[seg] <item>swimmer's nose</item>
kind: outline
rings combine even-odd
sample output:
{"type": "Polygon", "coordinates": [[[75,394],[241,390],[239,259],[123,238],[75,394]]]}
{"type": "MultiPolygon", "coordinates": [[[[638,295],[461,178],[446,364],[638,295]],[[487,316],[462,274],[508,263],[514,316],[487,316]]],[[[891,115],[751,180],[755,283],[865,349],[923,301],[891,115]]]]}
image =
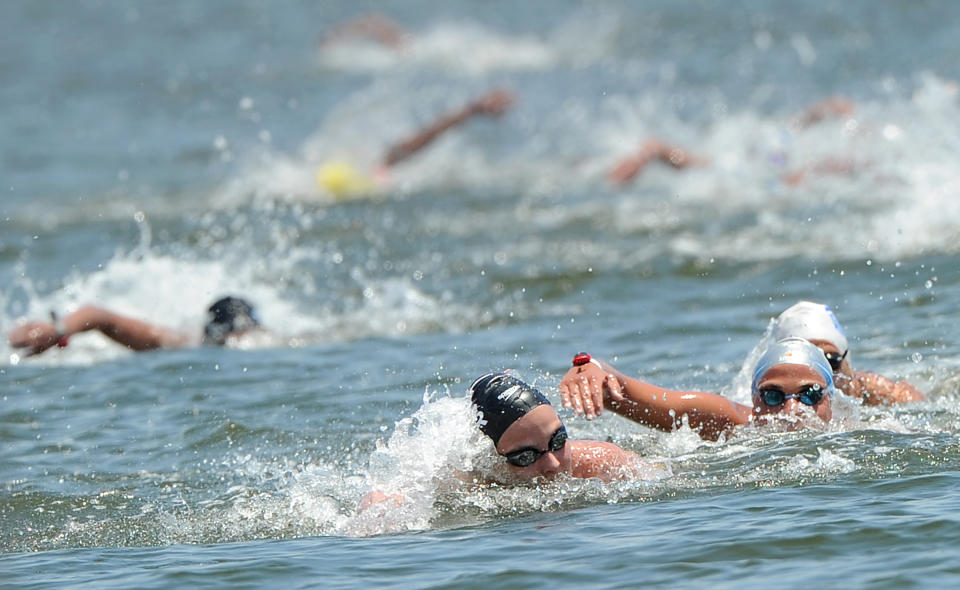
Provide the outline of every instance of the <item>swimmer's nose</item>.
{"type": "Polygon", "coordinates": [[[786,400],[783,407],[783,411],[787,413],[794,414],[798,413],[799,408],[801,404],[798,399],[793,398],[786,400]]]}
{"type": "Polygon", "coordinates": [[[561,462],[554,451],[548,451],[541,459],[541,473],[548,475],[553,475],[560,472],[561,462]]]}

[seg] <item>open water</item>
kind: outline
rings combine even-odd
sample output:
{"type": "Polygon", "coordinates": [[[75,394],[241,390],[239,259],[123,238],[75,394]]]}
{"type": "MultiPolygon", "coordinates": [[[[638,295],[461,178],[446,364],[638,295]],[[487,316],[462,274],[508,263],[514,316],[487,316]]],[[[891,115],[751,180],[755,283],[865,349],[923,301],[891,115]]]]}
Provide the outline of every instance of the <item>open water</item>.
{"type": "Polygon", "coordinates": [[[207,303],[226,292],[251,298],[274,336],[237,349],[190,349],[133,354],[92,333],[33,359],[0,342],[0,585],[19,588],[320,587],[555,587],[872,588],[951,587],[960,579],[960,333],[960,200],[959,4],[948,2],[407,2],[33,1],[0,4],[0,329],[92,302],[179,329],[199,331],[207,303]],[[512,368],[560,402],[556,387],[573,353],[584,349],[649,382],[748,398],[741,372],[774,315],[801,298],[830,303],[846,326],[855,367],[913,381],[930,399],[910,406],[871,409],[841,398],[831,427],[787,433],[753,430],[719,443],[703,443],[691,432],[657,433],[609,414],[591,422],[562,411],[572,436],[611,440],[650,459],[650,477],[631,482],[561,481],[538,487],[467,489],[451,470],[491,461],[489,447],[472,429],[463,391],[470,380],[489,369],[512,368]],[[501,120],[471,120],[392,172],[389,182],[365,197],[337,198],[316,185],[316,168],[331,158],[373,163],[388,145],[437,115],[494,86],[510,88],[518,102],[501,120]],[[652,134],[687,146],[710,164],[681,173],[658,163],[622,190],[605,182],[604,171],[652,134]],[[320,43],[333,26],[368,10],[388,14],[411,31],[400,53],[366,42],[320,43]],[[854,100],[855,112],[802,130],[791,123],[805,106],[830,95],[854,100]],[[852,163],[852,173],[816,173],[794,187],[779,176],[826,158],[852,163]],[[403,490],[414,500],[357,514],[357,501],[371,488],[403,490]]]}

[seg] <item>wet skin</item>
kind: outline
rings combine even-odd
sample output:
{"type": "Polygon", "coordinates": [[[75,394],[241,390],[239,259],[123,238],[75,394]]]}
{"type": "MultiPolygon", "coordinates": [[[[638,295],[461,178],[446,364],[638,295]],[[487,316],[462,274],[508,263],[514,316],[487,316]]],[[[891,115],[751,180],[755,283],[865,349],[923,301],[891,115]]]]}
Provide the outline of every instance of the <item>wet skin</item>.
{"type": "MultiPolygon", "coordinates": [[[[814,385],[818,385],[822,388],[826,389],[826,382],[816,370],[804,365],[781,364],[773,367],[765,373],[757,384],[756,390],[773,389],[778,389],[787,395],[795,395],[814,385]]],[[[825,422],[829,422],[832,417],[831,396],[826,394],[812,407],[804,405],[799,399],[794,398],[786,399],[782,405],[772,406],[765,403],[762,397],[755,392],[753,396],[754,414],[758,416],[784,415],[793,416],[802,416],[810,410],[814,411],[819,418],[825,422]]]]}
{"type": "Polygon", "coordinates": [[[549,451],[549,443],[552,436],[563,424],[553,408],[548,405],[542,405],[535,408],[510,425],[501,437],[496,447],[498,454],[503,455],[523,449],[531,448],[546,452],[534,463],[526,467],[508,466],[511,472],[518,477],[526,479],[541,477],[550,479],[561,473],[572,473],[571,444],[567,444],[558,451],[549,451]]]}

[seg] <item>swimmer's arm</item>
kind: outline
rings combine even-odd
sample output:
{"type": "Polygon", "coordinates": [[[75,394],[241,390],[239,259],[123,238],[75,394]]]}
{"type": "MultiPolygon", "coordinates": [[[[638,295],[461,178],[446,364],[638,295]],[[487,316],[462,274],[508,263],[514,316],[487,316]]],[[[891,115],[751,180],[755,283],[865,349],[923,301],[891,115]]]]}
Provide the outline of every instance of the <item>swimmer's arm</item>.
{"type": "Polygon", "coordinates": [[[135,350],[144,350],[167,345],[174,346],[178,341],[178,335],[156,328],[138,320],[134,320],[93,306],[86,306],[67,316],[57,325],[46,322],[27,322],[20,325],[9,334],[9,343],[16,348],[30,348],[30,355],[39,354],[59,343],[65,346],[71,336],[91,330],[99,330],[107,336],[124,345],[135,350]]]}
{"type": "Polygon", "coordinates": [[[122,345],[136,351],[140,351],[161,348],[175,348],[185,346],[188,342],[188,337],[184,334],[153,325],[143,321],[125,316],[94,306],[84,306],[63,319],[64,337],[95,329],[122,345]]]}
{"type": "Polygon", "coordinates": [[[820,121],[829,116],[844,116],[852,114],[856,105],[848,99],[841,97],[830,97],[813,104],[797,117],[797,125],[801,128],[806,128],[820,121]]]}
{"type": "Polygon", "coordinates": [[[431,124],[417,132],[411,137],[396,144],[389,149],[384,159],[384,165],[392,166],[408,158],[429,144],[446,131],[462,123],[476,115],[483,114],[491,116],[498,116],[505,112],[513,102],[513,98],[507,91],[497,89],[490,92],[458,110],[443,115],[431,124]]]}
{"type": "Polygon", "coordinates": [[[598,478],[606,482],[625,479],[631,479],[638,476],[643,463],[639,456],[612,443],[588,440],[568,441],[571,446],[572,455],[572,476],[578,478],[598,478]]]}
{"type": "Polygon", "coordinates": [[[318,44],[322,47],[333,45],[345,39],[356,37],[366,37],[374,40],[385,46],[395,49],[401,49],[410,37],[410,33],[395,21],[380,13],[372,13],[364,15],[340,25],[319,40],[318,44]]]}
{"type": "Polygon", "coordinates": [[[709,393],[671,390],[653,385],[625,376],[606,362],[598,361],[600,367],[591,362],[569,370],[561,382],[561,392],[564,406],[573,408],[575,412],[584,414],[589,418],[599,414],[606,407],[623,416],[645,425],[665,431],[672,431],[682,424],[684,420],[705,439],[714,440],[737,425],[745,424],[750,421],[752,409],[716,394],[709,393]]]}
{"type": "Polygon", "coordinates": [[[859,166],[857,162],[848,158],[832,157],[823,159],[810,166],[802,167],[796,170],[790,171],[781,175],[781,181],[786,184],[795,186],[804,182],[808,176],[812,174],[817,175],[842,175],[851,176],[856,173],[859,166]]]}
{"type": "Polygon", "coordinates": [[[668,144],[655,137],[645,141],[638,152],[619,161],[608,173],[608,180],[613,184],[622,186],[633,180],[652,160],[656,159],[677,169],[682,169],[692,165],[704,164],[706,160],[693,156],[687,151],[675,145],[668,144]]]}
{"type": "Polygon", "coordinates": [[[875,373],[860,371],[853,371],[853,379],[844,381],[840,383],[842,390],[849,395],[862,398],[867,405],[886,405],[926,400],[926,396],[909,383],[905,381],[894,381],[884,376],[875,373]]]}
{"type": "Polygon", "coordinates": [[[625,185],[629,183],[647,166],[654,156],[644,149],[637,153],[624,158],[618,161],[608,173],[607,177],[610,183],[619,186],[625,185]]]}

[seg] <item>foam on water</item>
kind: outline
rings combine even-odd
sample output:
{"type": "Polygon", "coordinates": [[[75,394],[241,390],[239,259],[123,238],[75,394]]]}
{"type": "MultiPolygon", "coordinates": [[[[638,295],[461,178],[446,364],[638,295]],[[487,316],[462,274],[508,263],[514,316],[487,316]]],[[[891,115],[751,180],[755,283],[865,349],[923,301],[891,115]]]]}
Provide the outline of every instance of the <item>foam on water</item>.
{"type": "MultiPolygon", "coordinates": [[[[538,230],[570,223],[589,212],[590,219],[607,219],[618,235],[666,233],[668,237],[632,254],[649,261],[665,254],[685,259],[745,262],[785,259],[801,253],[810,258],[832,260],[892,260],[934,252],[952,252],[960,229],[960,208],[951,197],[960,181],[949,157],[960,141],[949,129],[960,116],[953,83],[920,73],[914,96],[885,91],[872,100],[860,100],[853,115],[825,120],[804,130],[795,127],[795,114],[732,109],[708,121],[686,121],[663,109],[669,86],[665,83],[639,97],[613,95],[593,105],[571,97],[577,108],[541,109],[521,103],[506,121],[485,122],[496,134],[511,138],[509,148],[477,143],[470,130],[457,130],[381,178],[365,196],[390,200],[425,191],[443,193],[483,191],[538,230]],[[603,175],[617,159],[634,151],[643,139],[655,134],[709,160],[709,164],[679,172],[655,162],[630,186],[618,191],[607,185],[603,175]],[[782,175],[810,168],[799,185],[784,184],[782,175]],[[510,128],[510,117],[523,122],[522,135],[510,128]],[[495,195],[519,194],[512,204],[495,195]],[[570,193],[578,194],[576,208],[566,202],[570,193]],[[552,119],[580,113],[563,124],[552,119]]],[[[316,170],[326,161],[343,159],[370,175],[385,146],[395,139],[383,130],[416,129],[418,122],[461,103],[449,97],[449,89],[435,86],[413,91],[405,82],[390,78],[361,91],[327,114],[324,126],[305,140],[298,156],[274,152],[222,186],[213,201],[234,207],[251,199],[283,199],[334,206],[343,201],[315,184],[316,170]],[[390,98],[399,95],[417,99],[405,106],[390,98]]],[[[461,88],[457,93],[464,100],[471,95],[461,88]]]]}
{"type": "MultiPolygon", "coordinates": [[[[245,348],[268,346],[301,346],[313,343],[439,331],[458,332],[492,322],[499,308],[515,309],[509,297],[488,308],[458,300],[450,290],[430,291],[422,269],[404,276],[380,272],[378,260],[345,261],[343,251],[327,241],[301,243],[301,234],[312,232],[322,217],[303,210],[301,206],[265,201],[249,208],[207,213],[192,221],[192,226],[157,231],[164,239],[152,239],[151,223],[139,212],[136,223],[141,231],[140,243],[127,251],[120,250],[90,273],[74,269],[65,276],[42,281],[34,277],[33,261],[24,255],[16,279],[0,292],[0,323],[5,333],[19,318],[48,321],[52,310],[62,317],[89,303],[192,335],[198,344],[208,305],[218,297],[231,294],[251,300],[267,333],[244,339],[238,344],[245,348]],[[169,238],[169,234],[186,234],[179,240],[169,238]]],[[[69,348],[49,351],[29,362],[45,364],[88,363],[115,358],[127,352],[95,331],[72,339],[69,348]]],[[[22,356],[9,348],[5,338],[0,343],[0,356],[17,363],[22,356]]]]}
{"type": "Polygon", "coordinates": [[[561,67],[583,67],[602,58],[609,49],[620,24],[614,11],[601,11],[580,9],[544,35],[500,33],[472,21],[441,22],[421,31],[408,31],[397,48],[386,46],[361,37],[345,38],[322,44],[318,51],[318,61],[323,68],[353,73],[390,72],[430,69],[467,77],[478,77],[500,72],[542,71],[561,67]]]}
{"type": "MultiPolygon", "coordinates": [[[[637,438],[608,423],[603,429],[614,442],[648,455],[649,469],[640,479],[610,483],[562,478],[542,485],[477,485],[472,478],[495,478],[503,465],[487,440],[474,425],[474,415],[467,398],[428,390],[419,409],[396,423],[392,431],[364,461],[334,460],[350,454],[351,441],[341,441],[342,448],[328,448],[329,458],[298,452],[286,457],[240,447],[169,473],[140,472],[87,495],[63,495],[37,491],[8,493],[1,509],[32,516],[29,521],[10,522],[0,539],[0,546],[9,551],[83,547],[154,545],[225,542],[318,535],[365,536],[404,531],[456,527],[543,511],[564,511],[602,503],[640,502],[719,490],[809,484],[860,474],[871,476],[945,457],[942,436],[955,437],[955,427],[945,433],[938,427],[905,432],[900,426],[888,427],[892,409],[874,410],[883,419],[835,427],[782,432],[767,428],[749,428],[719,443],[704,442],[687,429],[637,438]],[[403,497],[398,503],[391,498],[360,511],[361,500],[373,489],[403,497]],[[660,459],[649,458],[649,453],[659,453],[660,459]]],[[[597,426],[569,417],[566,422],[573,436],[597,426]]],[[[928,411],[914,408],[896,410],[922,416],[928,411]]],[[[954,403],[946,410],[955,417],[954,403]]]]}

